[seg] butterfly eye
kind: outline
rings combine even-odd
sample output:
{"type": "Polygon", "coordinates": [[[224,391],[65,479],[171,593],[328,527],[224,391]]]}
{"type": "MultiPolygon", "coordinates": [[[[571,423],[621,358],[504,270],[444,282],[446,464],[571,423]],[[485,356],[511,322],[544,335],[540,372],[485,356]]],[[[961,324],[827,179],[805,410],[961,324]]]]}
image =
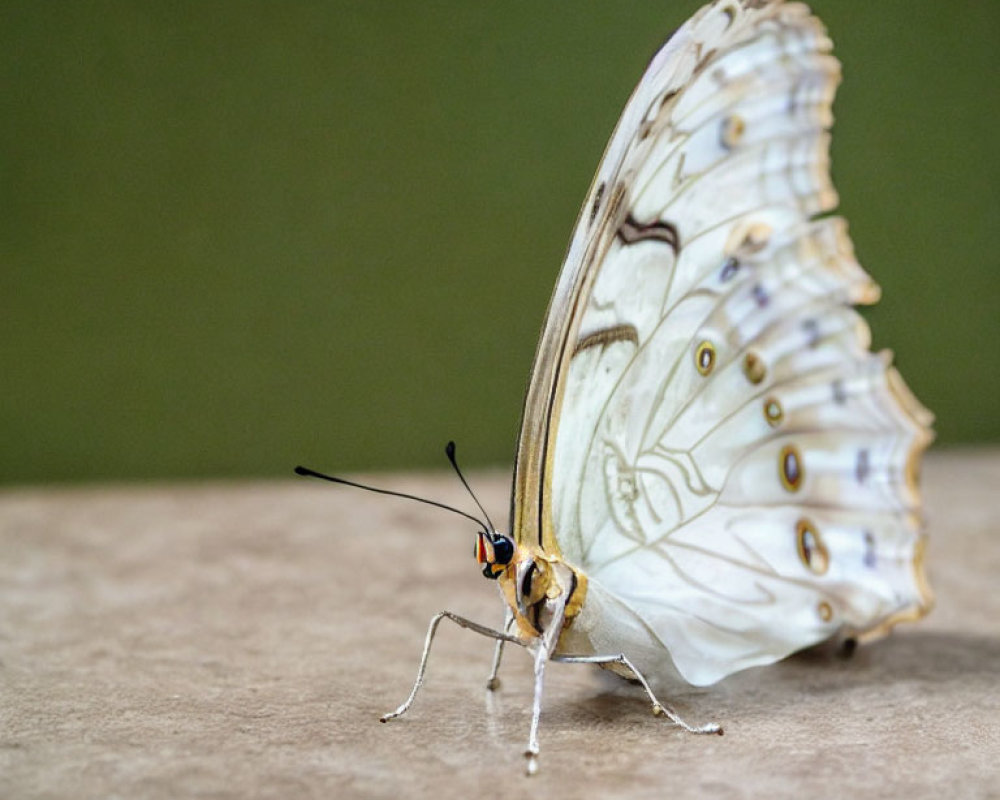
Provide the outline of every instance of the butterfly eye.
{"type": "Polygon", "coordinates": [[[498,535],[493,538],[494,558],[494,563],[501,565],[506,565],[510,563],[514,553],[514,546],[513,541],[502,535],[498,535]]]}
{"type": "Polygon", "coordinates": [[[698,346],[695,355],[695,360],[698,371],[701,375],[707,375],[712,371],[715,361],[715,349],[713,344],[708,341],[702,341],[698,346]]]}

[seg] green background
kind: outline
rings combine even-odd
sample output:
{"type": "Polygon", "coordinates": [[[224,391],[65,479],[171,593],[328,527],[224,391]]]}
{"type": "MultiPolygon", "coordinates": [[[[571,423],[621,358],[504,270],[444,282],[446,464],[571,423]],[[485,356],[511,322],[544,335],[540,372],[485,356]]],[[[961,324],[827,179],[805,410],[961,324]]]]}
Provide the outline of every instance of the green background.
{"type": "MultiPolygon", "coordinates": [[[[455,437],[466,465],[510,464],[525,384],[542,316],[580,204],[623,103],[658,43],[697,8],[697,2],[598,3],[342,2],[283,3],[125,2],[5,2],[0,37],[2,76],[0,227],[0,482],[288,475],[295,462],[343,472],[443,465],[442,444],[455,437]]],[[[912,389],[937,413],[940,444],[993,441],[1000,437],[1000,294],[998,290],[997,57],[1000,3],[924,0],[815,0],[846,69],[835,110],[834,176],[860,259],[884,287],[884,301],[870,313],[876,347],[891,346],[912,389]]]]}

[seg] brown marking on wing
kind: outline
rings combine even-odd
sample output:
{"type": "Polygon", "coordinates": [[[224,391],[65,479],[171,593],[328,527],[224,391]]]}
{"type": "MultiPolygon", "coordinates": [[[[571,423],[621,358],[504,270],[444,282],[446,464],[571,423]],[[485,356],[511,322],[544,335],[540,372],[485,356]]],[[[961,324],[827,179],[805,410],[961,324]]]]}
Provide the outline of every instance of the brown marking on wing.
{"type": "Polygon", "coordinates": [[[670,222],[662,220],[657,220],[648,224],[640,224],[629,215],[618,229],[617,234],[624,244],[629,245],[640,241],[651,240],[660,241],[669,245],[673,251],[675,256],[679,255],[680,245],[680,238],[676,226],[670,222]]]}
{"type": "Polygon", "coordinates": [[[638,346],[638,334],[636,328],[629,324],[622,324],[598,330],[578,340],[573,351],[573,357],[584,350],[596,346],[602,346],[620,341],[629,341],[638,346]]]}

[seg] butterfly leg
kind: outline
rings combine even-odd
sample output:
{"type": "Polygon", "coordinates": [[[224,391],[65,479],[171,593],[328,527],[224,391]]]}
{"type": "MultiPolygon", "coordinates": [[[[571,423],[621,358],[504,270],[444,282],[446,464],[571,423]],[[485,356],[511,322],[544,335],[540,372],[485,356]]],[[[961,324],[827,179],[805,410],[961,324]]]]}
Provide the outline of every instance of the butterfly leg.
{"type": "Polygon", "coordinates": [[[723,734],[723,728],[715,722],[700,726],[693,726],[684,721],[674,710],[659,701],[653,692],[646,679],[641,673],[623,653],[613,656],[553,656],[553,660],[562,663],[579,663],[602,664],[617,663],[627,668],[641,685],[652,703],[654,715],[664,715],[677,725],[690,733],[701,734],[723,734]]]}
{"type": "Polygon", "coordinates": [[[538,756],[540,752],[538,734],[541,710],[541,701],[544,684],[544,672],[546,663],[553,655],[564,622],[565,604],[557,604],[553,610],[549,625],[539,638],[533,640],[526,645],[534,660],[534,689],[531,724],[529,734],[528,746],[525,752],[527,776],[534,775],[538,769],[538,756]]]}
{"type": "MultiPolygon", "coordinates": [[[[487,688],[491,691],[497,690],[500,686],[500,681],[498,674],[502,656],[503,648],[506,640],[497,638],[491,672],[487,682],[487,688]]],[[[509,633],[514,621],[514,615],[510,608],[505,606],[505,612],[503,630],[505,634],[509,633]]]]}
{"type": "Polygon", "coordinates": [[[432,643],[438,626],[443,619],[450,619],[461,627],[471,630],[482,635],[501,641],[508,641],[518,644],[524,644],[521,640],[507,633],[492,629],[447,611],[442,611],[434,616],[430,622],[416,679],[408,698],[394,711],[384,715],[379,719],[383,723],[400,716],[409,709],[423,683],[428,659],[432,643]]]}
{"type": "Polygon", "coordinates": [[[538,734],[541,710],[541,700],[543,688],[545,664],[549,658],[549,653],[545,647],[536,645],[534,649],[534,674],[535,682],[531,724],[530,728],[528,746],[525,752],[525,756],[527,760],[526,769],[528,775],[534,775],[538,769],[538,756],[540,752],[538,734]]]}

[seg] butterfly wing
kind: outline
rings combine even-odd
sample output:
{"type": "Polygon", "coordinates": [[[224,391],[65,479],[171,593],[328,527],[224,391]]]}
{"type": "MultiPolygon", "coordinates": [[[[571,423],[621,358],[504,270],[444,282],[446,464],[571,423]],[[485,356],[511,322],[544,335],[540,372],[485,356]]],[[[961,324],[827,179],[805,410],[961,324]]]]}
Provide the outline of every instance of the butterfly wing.
{"type": "Polygon", "coordinates": [[[930,415],[907,390],[886,354],[870,354],[868,327],[851,306],[878,300],[878,288],[856,261],[843,219],[821,215],[837,204],[828,169],[829,110],[841,72],[821,23],[799,3],[718,2],[702,9],[655,56],[622,114],[578,223],[548,311],[526,400],[514,480],[512,527],[517,540],[557,554],[589,575],[590,617],[581,619],[573,647],[586,639],[594,651],[637,653],[646,672],[665,671],[670,662],[691,684],[709,684],[739,669],[771,662],[840,630],[870,631],[924,611],[932,601],[922,574],[917,464],[929,440],[930,415]]]}

